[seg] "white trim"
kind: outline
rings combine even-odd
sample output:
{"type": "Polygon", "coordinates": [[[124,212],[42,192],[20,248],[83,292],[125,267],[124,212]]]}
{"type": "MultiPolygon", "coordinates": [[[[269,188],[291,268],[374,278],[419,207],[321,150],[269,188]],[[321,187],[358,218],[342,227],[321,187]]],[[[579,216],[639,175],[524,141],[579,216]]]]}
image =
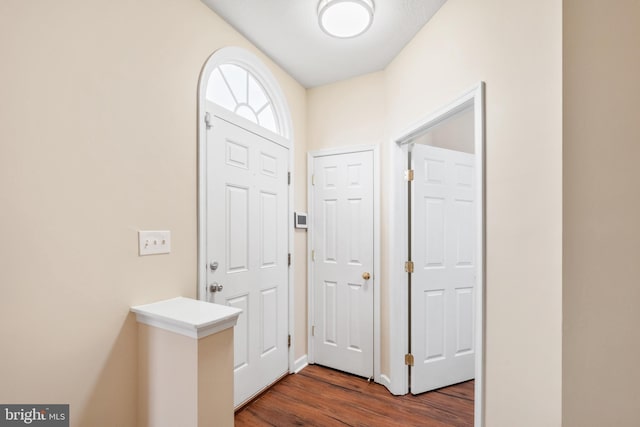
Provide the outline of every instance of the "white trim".
{"type": "MultiPolygon", "coordinates": [[[[277,135],[233,113],[232,121],[249,130],[285,146],[289,150],[288,170],[294,177],[294,134],[291,117],[291,113],[285,96],[277,80],[263,62],[249,51],[238,47],[224,47],[214,52],[206,61],[201,72],[198,85],[198,203],[198,283],[197,287],[199,300],[206,298],[206,279],[207,275],[206,240],[201,236],[206,236],[206,186],[207,180],[206,157],[206,135],[207,129],[205,121],[206,105],[206,85],[212,71],[222,64],[229,63],[239,65],[251,72],[268,94],[275,108],[281,135],[277,135]]],[[[294,294],[295,260],[293,218],[294,206],[294,180],[292,179],[289,187],[288,198],[288,251],[292,257],[291,265],[288,270],[288,304],[289,308],[288,333],[291,337],[291,345],[289,349],[288,362],[290,372],[294,371],[295,343],[295,315],[294,294]]],[[[224,108],[216,106],[216,114],[225,118],[227,112],[224,108]]]]}
{"type": "Polygon", "coordinates": [[[389,202],[389,228],[388,253],[391,261],[389,269],[389,283],[387,287],[389,306],[389,330],[396,332],[389,335],[390,375],[391,383],[389,389],[395,395],[405,395],[408,391],[408,371],[404,363],[404,357],[408,350],[407,311],[408,298],[406,274],[404,270],[404,264],[408,257],[407,212],[397,208],[401,206],[408,206],[406,183],[403,171],[408,168],[407,155],[407,146],[398,145],[394,143],[389,145],[392,172],[389,202]]]}
{"type": "Polygon", "coordinates": [[[262,62],[259,58],[249,51],[239,47],[224,47],[214,52],[207,60],[200,76],[199,87],[199,104],[201,108],[206,98],[206,84],[212,71],[222,64],[235,64],[249,71],[263,87],[272,101],[278,120],[278,127],[282,136],[291,142],[293,141],[293,131],[290,111],[285,97],[280,87],[278,82],[271,72],[262,62]]]}
{"type": "Polygon", "coordinates": [[[136,317],[137,322],[185,336],[196,339],[200,339],[233,327],[237,324],[237,315],[231,319],[225,319],[215,324],[198,329],[192,328],[165,320],[159,319],[149,315],[137,312],[136,317]]]}
{"type": "Polygon", "coordinates": [[[485,384],[485,365],[486,355],[485,350],[486,328],[486,207],[486,161],[485,150],[486,146],[485,87],[484,82],[480,82],[475,90],[474,103],[474,130],[475,154],[480,167],[476,168],[476,180],[480,194],[476,208],[479,226],[477,232],[477,244],[478,265],[480,270],[478,275],[479,279],[477,295],[476,310],[476,339],[475,378],[474,423],[475,427],[483,427],[485,410],[485,384]]]}
{"type": "MultiPolygon", "coordinates": [[[[307,155],[307,192],[308,222],[310,229],[313,222],[313,190],[312,181],[314,158],[318,157],[371,151],[373,155],[373,198],[374,220],[374,255],[373,259],[374,265],[373,271],[374,287],[374,312],[373,327],[374,331],[373,342],[373,374],[375,382],[381,383],[381,347],[380,308],[381,258],[380,251],[381,247],[380,234],[381,229],[380,188],[380,160],[379,149],[377,145],[362,145],[358,146],[311,151],[307,155]]],[[[307,240],[307,267],[308,332],[308,357],[309,363],[315,363],[314,352],[311,330],[314,316],[313,307],[314,302],[312,289],[313,283],[313,268],[314,264],[311,258],[311,253],[314,247],[313,233],[309,232],[307,240]]]]}
{"type": "MultiPolygon", "coordinates": [[[[289,182],[288,207],[288,216],[289,220],[288,229],[288,253],[291,254],[291,263],[289,267],[288,276],[289,299],[288,304],[289,313],[288,328],[291,339],[291,344],[289,348],[289,372],[295,371],[295,293],[295,268],[296,256],[294,236],[295,235],[294,212],[295,207],[294,199],[295,173],[294,146],[292,142],[289,152],[289,163],[288,172],[291,177],[289,182]]],[[[286,114],[290,120],[290,113],[287,106],[286,114]]],[[[291,128],[290,132],[292,135],[293,131],[291,128]]]]}
{"type": "Polygon", "coordinates": [[[294,369],[291,371],[295,374],[299,373],[301,370],[308,366],[308,358],[306,354],[295,360],[294,365],[294,369]]]}
{"type": "Polygon", "coordinates": [[[380,310],[382,276],[381,271],[381,193],[380,158],[378,146],[373,146],[373,155],[374,181],[373,185],[374,219],[374,269],[373,267],[374,289],[374,341],[373,345],[374,353],[374,381],[379,382],[382,380],[381,375],[381,308],[380,310]]]}
{"type": "Polygon", "coordinates": [[[212,111],[215,116],[259,136],[277,144],[287,149],[291,149],[289,141],[284,137],[265,128],[222,107],[206,99],[205,104],[205,111],[212,111]]]}
{"type": "Polygon", "coordinates": [[[314,318],[312,282],[314,261],[312,257],[313,245],[312,233],[313,229],[312,223],[314,214],[312,207],[313,203],[312,186],[314,157],[311,152],[307,152],[307,208],[308,216],[307,221],[310,226],[308,227],[307,240],[307,328],[307,349],[308,363],[315,364],[315,354],[312,336],[312,331],[314,318]]]}
{"type": "Polygon", "coordinates": [[[451,103],[415,123],[397,136],[390,145],[393,175],[390,202],[390,236],[388,248],[392,258],[389,292],[390,318],[390,330],[399,332],[390,336],[389,346],[390,356],[391,383],[388,387],[393,394],[406,394],[408,390],[408,370],[404,363],[404,356],[408,348],[408,308],[407,293],[408,281],[403,266],[408,254],[408,206],[406,182],[403,177],[403,172],[407,167],[407,143],[413,138],[471,105],[474,109],[474,140],[477,166],[476,173],[478,197],[477,210],[477,237],[478,275],[476,309],[475,403],[474,423],[475,427],[483,427],[485,402],[484,394],[486,317],[485,308],[486,281],[485,234],[485,205],[486,201],[485,180],[485,83],[481,82],[451,103]]]}
{"type": "Polygon", "coordinates": [[[196,339],[205,337],[235,326],[239,315],[243,311],[237,308],[216,304],[209,303],[184,297],[177,297],[170,299],[149,304],[130,307],[130,311],[136,314],[137,322],[196,339]]]}
{"type": "Polygon", "coordinates": [[[359,145],[355,146],[324,149],[311,151],[308,152],[308,156],[317,157],[336,155],[354,153],[362,152],[367,151],[373,151],[377,149],[377,145],[359,145]]]}
{"type": "Polygon", "coordinates": [[[380,376],[380,380],[378,381],[377,382],[384,386],[391,392],[391,382],[390,378],[386,375],[382,374],[380,376]]]}

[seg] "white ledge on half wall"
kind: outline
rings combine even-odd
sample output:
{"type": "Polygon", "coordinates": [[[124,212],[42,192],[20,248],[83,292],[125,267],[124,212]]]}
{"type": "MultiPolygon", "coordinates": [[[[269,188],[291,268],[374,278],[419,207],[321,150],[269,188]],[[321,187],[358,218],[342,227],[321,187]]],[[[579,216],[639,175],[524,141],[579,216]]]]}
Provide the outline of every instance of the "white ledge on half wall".
{"type": "Polygon", "coordinates": [[[236,308],[182,297],[179,297],[158,302],[131,307],[131,311],[136,313],[137,322],[156,327],[197,339],[202,338],[232,327],[237,323],[238,316],[243,310],[236,308]]]}

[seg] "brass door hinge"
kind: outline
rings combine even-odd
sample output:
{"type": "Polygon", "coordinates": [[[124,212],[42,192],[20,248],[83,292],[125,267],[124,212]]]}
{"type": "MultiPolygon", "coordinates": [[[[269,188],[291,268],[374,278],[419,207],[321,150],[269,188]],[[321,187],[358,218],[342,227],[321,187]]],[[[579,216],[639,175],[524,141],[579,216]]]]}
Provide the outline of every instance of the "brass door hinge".
{"type": "Polygon", "coordinates": [[[315,326],[312,326],[311,331],[311,335],[314,336],[315,336],[315,326]]]}
{"type": "Polygon", "coordinates": [[[412,366],[414,366],[414,357],[413,355],[409,353],[410,354],[405,354],[405,365],[412,366]]]}
{"type": "Polygon", "coordinates": [[[311,181],[311,185],[315,185],[315,174],[312,174],[311,181]]]}
{"type": "Polygon", "coordinates": [[[315,250],[312,250],[311,253],[311,261],[315,261],[315,250]]]}
{"type": "Polygon", "coordinates": [[[405,179],[408,181],[413,181],[414,179],[414,170],[410,169],[405,171],[405,179]]]}
{"type": "Polygon", "coordinates": [[[288,346],[290,349],[291,345],[291,335],[288,335],[288,346]]]}
{"type": "Polygon", "coordinates": [[[288,266],[291,266],[291,253],[288,253],[288,266]]]}
{"type": "Polygon", "coordinates": [[[408,273],[413,273],[414,271],[414,262],[412,261],[409,261],[405,262],[405,271],[408,273]]]}

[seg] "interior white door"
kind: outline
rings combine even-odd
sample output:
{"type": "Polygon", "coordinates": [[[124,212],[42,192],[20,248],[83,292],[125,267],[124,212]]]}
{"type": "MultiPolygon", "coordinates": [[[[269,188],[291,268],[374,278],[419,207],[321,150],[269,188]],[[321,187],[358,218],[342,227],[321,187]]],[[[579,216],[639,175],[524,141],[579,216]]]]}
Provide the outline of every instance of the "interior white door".
{"type": "Polygon", "coordinates": [[[314,183],[312,187],[312,226],[314,253],[312,284],[314,294],[312,343],[315,363],[366,377],[373,376],[373,288],[375,280],[373,276],[373,213],[373,151],[359,152],[315,157],[313,164],[314,183]]]}
{"type": "Polygon", "coordinates": [[[411,393],[416,394],[468,380],[474,378],[475,349],[474,340],[474,320],[476,271],[475,252],[475,210],[474,155],[415,143],[411,152],[412,164],[415,174],[412,186],[412,217],[411,246],[414,272],[411,276],[411,351],[414,357],[414,365],[411,371],[411,393]]]}
{"type": "Polygon", "coordinates": [[[208,268],[208,300],[242,309],[234,333],[234,402],[237,407],[287,373],[288,366],[288,150],[268,139],[214,115],[212,127],[207,133],[207,256],[209,264],[217,262],[217,268],[208,268]],[[219,286],[210,290],[210,285],[219,286]]]}

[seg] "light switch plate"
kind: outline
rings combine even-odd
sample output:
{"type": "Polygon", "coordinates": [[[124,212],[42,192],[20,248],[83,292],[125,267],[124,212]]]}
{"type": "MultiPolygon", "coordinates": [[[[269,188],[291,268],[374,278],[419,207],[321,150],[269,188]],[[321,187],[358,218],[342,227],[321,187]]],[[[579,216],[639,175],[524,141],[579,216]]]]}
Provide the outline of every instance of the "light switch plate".
{"type": "Polygon", "coordinates": [[[170,253],[170,231],[138,231],[139,243],[139,256],[170,253]]]}

